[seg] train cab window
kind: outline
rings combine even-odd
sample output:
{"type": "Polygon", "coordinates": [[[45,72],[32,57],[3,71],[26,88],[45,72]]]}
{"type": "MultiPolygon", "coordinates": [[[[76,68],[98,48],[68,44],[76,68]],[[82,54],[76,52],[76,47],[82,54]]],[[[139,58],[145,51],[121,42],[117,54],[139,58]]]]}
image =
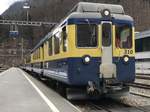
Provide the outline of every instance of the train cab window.
{"type": "Polygon", "coordinates": [[[111,44],[111,39],[112,35],[111,37],[112,28],[110,23],[103,23],[102,26],[102,45],[105,46],[110,46],[111,44]]]}
{"type": "Polygon", "coordinates": [[[52,36],[49,40],[49,56],[51,56],[53,52],[52,40],[52,36]]]}
{"type": "Polygon", "coordinates": [[[98,29],[97,25],[92,24],[88,25],[90,24],[80,24],[82,25],[77,25],[77,47],[96,47],[98,44],[98,35],[97,31],[98,29]]]}
{"type": "Polygon", "coordinates": [[[128,25],[117,25],[116,28],[116,40],[115,38],[116,42],[115,40],[116,47],[121,48],[128,48],[128,49],[132,47],[132,27],[128,25]]]}
{"type": "Polygon", "coordinates": [[[54,50],[55,54],[59,54],[60,50],[60,38],[59,40],[60,36],[60,33],[58,33],[54,35],[54,50]]]}
{"type": "Polygon", "coordinates": [[[63,41],[62,39],[63,43],[63,51],[66,52],[67,50],[67,37],[66,28],[65,26],[62,30],[63,41]]]}

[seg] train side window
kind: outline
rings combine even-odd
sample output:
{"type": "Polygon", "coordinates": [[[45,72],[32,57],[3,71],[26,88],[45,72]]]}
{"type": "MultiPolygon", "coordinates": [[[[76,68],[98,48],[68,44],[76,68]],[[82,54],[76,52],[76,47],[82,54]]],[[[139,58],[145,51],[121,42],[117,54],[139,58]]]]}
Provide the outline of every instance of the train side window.
{"type": "Polygon", "coordinates": [[[36,53],[37,53],[36,55],[38,60],[38,50],[38,48],[36,53]]]}
{"type": "Polygon", "coordinates": [[[35,50],[35,59],[35,61],[37,56],[36,55],[37,54],[35,50]]]}
{"type": "Polygon", "coordinates": [[[37,60],[39,57],[39,49],[37,49],[37,60]]]}
{"type": "Polygon", "coordinates": [[[62,30],[62,34],[63,38],[62,43],[63,41],[63,51],[66,52],[67,50],[67,37],[66,28],[65,26],[62,30]]]}
{"type": "Polygon", "coordinates": [[[40,58],[44,59],[44,45],[42,43],[41,51],[41,55],[42,57],[40,58]]]}
{"type": "Polygon", "coordinates": [[[38,60],[38,50],[38,48],[36,53],[37,53],[36,55],[38,60]]]}
{"type": "Polygon", "coordinates": [[[36,50],[34,56],[35,54],[35,61],[36,59],[36,50]]]}
{"type": "Polygon", "coordinates": [[[135,51],[138,52],[142,52],[143,50],[143,44],[142,39],[139,39],[135,40],[135,51]]]}
{"type": "Polygon", "coordinates": [[[35,61],[37,58],[37,51],[35,51],[35,61]]]}
{"type": "Polygon", "coordinates": [[[36,59],[38,59],[38,50],[36,50],[36,59]]]}
{"type": "Polygon", "coordinates": [[[49,40],[49,56],[51,56],[53,52],[52,40],[52,36],[49,40]]]}
{"type": "Polygon", "coordinates": [[[41,54],[41,46],[39,49],[39,59],[42,57],[40,56],[41,54]]]}
{"type": "Polygon", "coordinates": [[[116,39],[115,45],[116,43],[116,47],[123,48],[129,48],[127,49],[132,48],[132,27],[128,25],[124,24],[118,24],[120,25],[116,25],[116,37],[115,41],[116,39]]]}
{"type": "Polygon", "coordinates": [[[60,52],[60,38],[59,40],[60,36],[59,38],[60,34],[59,36],[60,33],[56,33],[54,36],[54,45],[55,49],[54,50],[55,54],[59,54],[60,52]]]}
{"type": "Polygon", "coordinates": [[[40,59],[40,47],[38,50],[38,59],[40,59]]]}
{"type": "Polygon", "coordinates": [[[145,37],[147,38],[143,38],[143,51],[150,51],[150,37],[145,37]]]}
{"type": "Polygon", "coordinates": [[[79,24],[81,25],[77,25],[77,46],[80,47],[96,47],[98,45],[97,36],[98,36],[97,29],[98,29],[97,25],[93,24],[88,25],[90,24],[79,24]]]}
{"type": "Polygon", "coordinates": [[[150,37],[146,37],[144,38],[136,39],[135,44],[136,52],[141,52],[150,51],[150,37]]]}

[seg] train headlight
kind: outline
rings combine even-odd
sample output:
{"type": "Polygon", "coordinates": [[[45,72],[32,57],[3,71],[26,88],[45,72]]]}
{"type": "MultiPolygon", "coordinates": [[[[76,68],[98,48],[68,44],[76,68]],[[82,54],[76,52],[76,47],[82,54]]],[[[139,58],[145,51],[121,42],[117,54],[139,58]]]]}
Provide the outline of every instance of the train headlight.
{"type": "Polygon", "coordinates": [[[104,9],[101,14],[102,14],[103,17],[110,17],[111,13],[109,9],[104,9]]]}
{"type": "Polygon", "coordinates": [[[89,57],[85,57],[85,62],[88,63],[90,62],[90,58],[89,57]]]}
{"type": "Polygon", "coordinates": [[[83,56],[83,62],[86,64],[88,64],[91,60],[90,56],[83,56]]]}
{"type": "Polygon", "coordinates": [[[128,62],[129,61],[129,57],[127,56],[124,57],[124,62],[128,62]]]}
{"type": "Polygon", "coordinates": [[[105,10],[104,13],[105,16],[107,16],[111,13],[107,10],[105,10]]]}

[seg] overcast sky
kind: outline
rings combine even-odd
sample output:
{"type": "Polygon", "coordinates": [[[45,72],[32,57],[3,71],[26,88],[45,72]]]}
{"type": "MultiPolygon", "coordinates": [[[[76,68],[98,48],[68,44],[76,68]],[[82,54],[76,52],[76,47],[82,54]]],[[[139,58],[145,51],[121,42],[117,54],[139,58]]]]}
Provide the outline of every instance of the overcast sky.
{"type": "Polygon", "coordinates": [[[0,16],[7,8],[8,10],[8,7],[12,4],[17,1],[23,1],[21,0],[0,0],[0,16]]]}

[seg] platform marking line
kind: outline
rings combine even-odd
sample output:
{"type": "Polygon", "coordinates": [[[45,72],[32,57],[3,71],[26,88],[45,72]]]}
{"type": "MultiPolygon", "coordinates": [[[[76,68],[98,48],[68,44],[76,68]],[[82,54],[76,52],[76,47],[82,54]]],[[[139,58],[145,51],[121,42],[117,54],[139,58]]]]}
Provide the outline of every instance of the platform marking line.
{"type": "Polygon", "coordinates": [[[44,94],[31,80],[26,76],[24,72],[19,69],[19,70],[23,75],[29,82],[34,88],[43,99],[49,107],[53,112],[60,112],[56,107],[44,94]]]}
{"type": "Polygon", "coordinates": [[[4,75],[6,73],[12,69],[11,67],[10,69],[8,69],[0,73],[0,76],[4,75]]]}
{"type": "MultiPolygon", "coordinates": [[[[79,112],[83,112],[81,110],[68,101],[66,102],[78,111],[79,112]]],[[[64,98],[64,100],[65,100],[65,99],[64,98]]]]}
{"type": "Polygon", "coordinates": [[[2,72],[0,75],[1,76],[5,74],[5,72],[2,72]]]}

